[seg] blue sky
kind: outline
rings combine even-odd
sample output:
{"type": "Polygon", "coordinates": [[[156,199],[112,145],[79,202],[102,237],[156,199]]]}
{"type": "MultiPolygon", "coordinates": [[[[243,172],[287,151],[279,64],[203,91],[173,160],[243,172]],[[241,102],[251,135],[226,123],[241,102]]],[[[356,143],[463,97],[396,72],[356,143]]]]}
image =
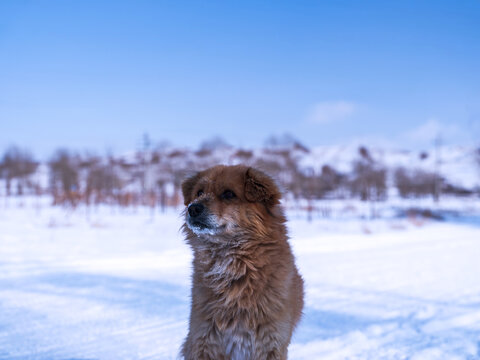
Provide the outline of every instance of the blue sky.
{"type": "Polygon", "coordinates": [[[148,132],[153,141],[167,140],[174,144],[195,147],[205,139],[218,136],[235,145],[247,147],[260,146],[270,134],[290,133],[309,146],[353,142],[410,148],[427,147],[438,132],[448,144],[473,144],[480,136],[480,1],[196,1],[42,1],[2,0],[0,4],[0,151],[12,143],[28,147],[40,156],[46,157],[58,146],[105,151],[122,152],[136,147],[143,133],[148,132]]]}

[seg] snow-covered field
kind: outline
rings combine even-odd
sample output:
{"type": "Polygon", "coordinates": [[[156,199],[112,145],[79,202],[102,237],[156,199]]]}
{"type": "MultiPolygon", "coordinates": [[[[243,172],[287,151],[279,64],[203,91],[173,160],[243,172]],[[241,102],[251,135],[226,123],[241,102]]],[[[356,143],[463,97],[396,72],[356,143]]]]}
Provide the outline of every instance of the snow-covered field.
{"type": "MultiPolygon", "coordinates": [[[[191,253],[182,240],[180,210],[152,214],[148,209],[126,210],[104,207],[87,211],[84,207],[74,211],[48,206],[48,199],[10,200],[7,205],[0,203],[0,359],[84,360],[91,359],[175,359],[186,332],[189,308],[190,270],[191,253]]],[[[480,220],[478,213],[441,222],[429,220],[390,217],[380,220],[363,220],[359,217],[327,219],[315,218],[308,223],[303,214],[289,211],[289,226],[297,262],[306,282],[306,306],[303,319],[290,346],[290,359],[480,359],[480,220]]]]}

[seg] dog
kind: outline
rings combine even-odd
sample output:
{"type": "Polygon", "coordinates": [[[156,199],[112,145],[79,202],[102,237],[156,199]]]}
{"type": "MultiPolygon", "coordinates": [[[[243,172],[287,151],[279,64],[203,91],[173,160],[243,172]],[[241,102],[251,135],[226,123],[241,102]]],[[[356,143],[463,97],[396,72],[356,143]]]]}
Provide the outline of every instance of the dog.
{"type": "Polygon", "coordinates": [[[280,204],[281,193],[272,178],[260,170],[242,165],[230,166],[219,165],[197,173],[185,180],[182,185],[185,207],[185,222],[182,228],[194,255],[189,330],[180,353],[187,360],[260,360],[287,359],[287,353],[292,334],[302,314],[304,292],[302,278],[299,274],[288,240],[284,214],[280,204]]]}

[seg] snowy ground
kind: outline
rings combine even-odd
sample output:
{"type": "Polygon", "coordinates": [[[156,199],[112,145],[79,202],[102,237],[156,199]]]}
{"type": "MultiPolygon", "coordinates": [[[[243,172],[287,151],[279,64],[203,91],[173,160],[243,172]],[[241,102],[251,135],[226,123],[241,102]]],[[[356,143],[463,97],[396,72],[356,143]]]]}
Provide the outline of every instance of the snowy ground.
{"type": "MultiPolygon", "coordinates": [[[[12,198],[7,206],[0,204],[0,359],[76,360],[99,359],[175,359],[186,332],[189,307],[190,252],[178,230],[182,222],[177,211],[152,215],[148,209],[122,211],[106,207],[88,212],[84,208],[73,211],[47,206],[48,199],[21,201],[12,198]]],[[[475,214],[440,222],[417,219],[362,220],[358,217],[314,220],[310,223],[291,210],[289,225],[297,261],[306,282],[306,306],[303,319],[290,346],[290,359],[480,359],[480,218],[475,214]]]]}

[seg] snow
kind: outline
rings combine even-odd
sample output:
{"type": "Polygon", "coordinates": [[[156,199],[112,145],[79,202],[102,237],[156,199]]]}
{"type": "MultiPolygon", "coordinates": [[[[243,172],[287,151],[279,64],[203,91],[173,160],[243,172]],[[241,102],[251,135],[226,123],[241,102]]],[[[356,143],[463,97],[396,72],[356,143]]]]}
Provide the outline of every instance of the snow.
{"type": "MultiPolygon", "coordinates": [[[[391,170],[401,167],[409,169],[421,169],[428,172],[434,172],[437,166],[440,174],[451,184],[468,189],[472,189],[479,186],[479,172],[474,148],[464,146],[452,145],[443,145],[437,150],[433,148],[422,151],[400,150],[385,148],[368,148],[368,150],[374,160],[378,161],[391,170]],[[425,159],[420,156],[423,152],[427,156],[425,159]]],[[[352,164],[359,156],[358,150],[362,143],[353,143],[346,145],[335,145],[314,147],[311,152],[300,158],[300,165],[305,168],[310,167],[319,172],[322,166],[326,164],[343,173],[349,173],[352,169],[352,164]]]]}
{"type": "MultiPolygon", "coordinates": [[[[153,213],[148,208],[126,209],[100,206],[89,210],[83,207],[74,210],[49,206],[49,199],[11,199],[0,204],[0,359],[64,360],[69,359],[176,359],[188,326],[191,254],[179,230],[182,221],[179,209],[168,209],[165,214],[153,213]]],[[[478,202],[453,201],[449,206],[458,210],[467,207],[471,213],[444,221],[422,220],[387,216],[382,219],[367,220],[355,213],[324,219],[315,214],[312,223],[298,210],[288,212],[291,241],[298,265],[306,283],[306,305],[303,318],[294,336],[289,351],[289,359],[480,359],[480,222],[478,202]]]]}

